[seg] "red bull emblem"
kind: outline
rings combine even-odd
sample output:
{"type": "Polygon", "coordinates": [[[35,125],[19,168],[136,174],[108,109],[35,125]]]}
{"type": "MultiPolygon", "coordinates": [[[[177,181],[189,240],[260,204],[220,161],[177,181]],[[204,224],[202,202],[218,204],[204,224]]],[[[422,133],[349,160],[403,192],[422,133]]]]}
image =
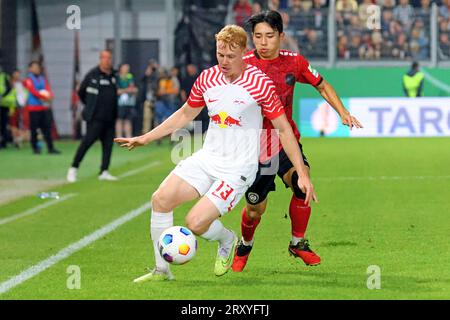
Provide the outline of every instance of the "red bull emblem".
{"type": "Polygon", "coordinates": [[[211,122],[216,124],[221,128],[226,128],[234,126],[241,126],[241,117],[239,117],[239,120],[232,117],[227,113],[222,111],[217,114],[210,117],[211,121],[211,122]]]}

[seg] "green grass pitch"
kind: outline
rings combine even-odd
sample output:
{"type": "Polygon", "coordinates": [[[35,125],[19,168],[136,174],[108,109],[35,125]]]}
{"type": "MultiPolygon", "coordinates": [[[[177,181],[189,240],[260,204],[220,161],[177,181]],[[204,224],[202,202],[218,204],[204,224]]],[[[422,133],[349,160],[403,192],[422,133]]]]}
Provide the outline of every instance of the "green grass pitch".
{"type": "MultiPolygon", "coordinates": [[[[244,272],[227,274],[217,279],[213,272],[217,245],[200,239],[196,257],[186,265],[172,267],[176,282],[134,284],[132,280],[144,273],[144,268],[153,266],[153,256],[149,233],[149,210],[98,240],[65,258],[41,273],[1,294],[0,299],[290,299],[450,299],[450,142],[449,138],[411,139],[391,139],[303,139],[304,150],[311,164],[313,180],[320,202],[313,207],[307,234],[312,247],[322,258],[321,266],[309,267],[288,255],[287,247],[290,239],[290,221],[287,217],[290,194],[277,178],[277,192],[270,195],[268,208],[256,233],[255,246],[244,272]],[[81,274],[80,289],[69,289],[67,284],[71,274],[67,272],[69,266],[79,266],[81,274]],[[367,288],[369,266],[379,266],[381,289],[367,288]]],[[[72,198],[42,209],[34,214],[0,225],[0,284],[28,269],[118,218],[148,202],[152,193],[174,166],[170,159],[172,147],[165,141],[162,146],[150,146],[130,152],[114,147],[111,173],[121,175],[155,162],[154,166],[114,182],[101,182],[96,179],[100,158],[100,148],[97,144],[88,154],[80,169],[80,181],[75,184],[63,184],[50,190],[64,195],[75,194],[72,198]]],[[[61,156],[32,155],[30,149],[0,151],[0,180],[18,179],[63,180],[77,145],[73,142],[60,142],[56,144],[63,152],[61,156]]],[[[15,215],[52,200],[43,200],[33,195],[0,205],[0,219],[15,215]]],[[[244,203],[242,199],[237,208],[222,219],[225,225],[240,233],[240,213],[244,203]]],[[[188,203],[175,210],[175,224],[184,224],[184,217],[193,203],[188,203]]]]}

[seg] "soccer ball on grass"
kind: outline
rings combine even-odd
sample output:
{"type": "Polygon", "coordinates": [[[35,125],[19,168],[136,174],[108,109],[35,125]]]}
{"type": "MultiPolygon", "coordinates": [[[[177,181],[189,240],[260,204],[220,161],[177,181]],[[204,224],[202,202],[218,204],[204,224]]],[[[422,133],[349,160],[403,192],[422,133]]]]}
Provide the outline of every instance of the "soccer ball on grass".
{"type": "Polygon", "coordinates": [[[190,230],[185,227],[179,226],[174,226],[165,230],[161,235],[159,239],[158,244],[159,251],[164,260],[172,264],[178,265],[187,263],[189,261],[194,257],[197,249],[197,241],[194,234],[190,230]]]}

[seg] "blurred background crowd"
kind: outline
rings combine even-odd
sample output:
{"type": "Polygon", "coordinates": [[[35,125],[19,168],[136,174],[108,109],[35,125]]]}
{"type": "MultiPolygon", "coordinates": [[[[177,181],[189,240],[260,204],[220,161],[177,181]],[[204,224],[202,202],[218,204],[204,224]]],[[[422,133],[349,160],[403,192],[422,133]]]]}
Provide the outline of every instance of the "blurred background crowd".
{"type": "MultiPolygon", "coordinates": [[[[353,59],[408,59],[421,60],[430,58],[431,36],[431,31],[433,19],[432,6],[433,0],[336,0],[335,5],[335,24],[334,28],[337,58],[346,60],[353,59]]],[[[282,11],[286,33],[284,48],[300,52],[309,58],[326,59],[328,55],[330,1],[326,0],[292,0],[288,1],[268,0],[268,7],[282,11]]],[[[439,59],[450,60],[450,0],[436,1],[437,43],[439,59]]],[[[237,0],[233,6],[233,16],[236,23],[242,26],[249,15],[262,9],[261,2],[248,0],[237,0]]]]}
{"type": "MultiPolygon", "coordinates": [[[[23,140],[46,140],[48,147],[53,148],[48,132],[56,139],[59,135],[80,139],[85,131],[81,115],[83,107],[76,92],[83,75],[97,63],[98,52],[105,48],[113,52],[115,69],[118,73],[118,116],[115,126],[116,136],[131,136],[146,132],[166,119],[184,103],[197,76],[202,70],[215,64],[214,34],[225,24],[234,23],[245,27],[245,22],[252,14],[268,9],[278,10],[283,16],[285,32],[282,48],[299,52],[317,66],[335,67],[337,62],[355,62],[360,65],[375,61],[410,65],[411,61],[420,61],[432,67],[450,62],[450,0],[216,0],[212,1],[192,0],[150,0],[80,1],[82,22],[80,30],[68,30],[66,26],[49,18],[60,12],[64,13],[69,1],[41,0],[12,2],[0,0],[0,96],[0,149],[10,144],[20,147],[23,140]],[[42,73],[48,81],[52,96],[48,101],[51,111],[44,121],[51,122],[50,132],[48,126],[37,131],[38,137],[30,136],[30,122],[27,107],[29,97],[25,80],[30,77],[29,61],[37,61],[42,64],[42,73]]],[[[196,120],[202,122],[202,131],[206,130],[208,123],[208,111],[204,110],[196,120]]]]}

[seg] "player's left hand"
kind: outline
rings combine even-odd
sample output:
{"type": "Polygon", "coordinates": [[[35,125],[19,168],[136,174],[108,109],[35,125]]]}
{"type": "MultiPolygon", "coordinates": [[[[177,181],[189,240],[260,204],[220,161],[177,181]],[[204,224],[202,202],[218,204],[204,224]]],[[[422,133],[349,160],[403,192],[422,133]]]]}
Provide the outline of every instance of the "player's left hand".
{"type": "Polygon", "coordinates": [[[355,128],[363,128],[362,124],[360,123],[358,119],[353,116],[349,113],[345,113],[347,114],[341,115],[341,117],[342,123],[350,128],[351,131],[354,125],[355,128]]]}
{"type": "Polygon", "coordinates": [[[131,150],[135,148],[136,147],[142,146],[146,144],[142,136],[137,136],[139,137],[125,138],[120,137],[114,139],[114,142],[119,143],[121,147],[128,148],[126,149],[131,150]]]}
{"type": "Polygon", "coordinates": [[[308,175],[299,175],[298,182],[297,182],[299,187],[302,191],[302,192],[306,194],[305,203],[306,205],[310,205],[311,201],[311,200],[317,203],[319,202],[312,183],[308,175]]]}

